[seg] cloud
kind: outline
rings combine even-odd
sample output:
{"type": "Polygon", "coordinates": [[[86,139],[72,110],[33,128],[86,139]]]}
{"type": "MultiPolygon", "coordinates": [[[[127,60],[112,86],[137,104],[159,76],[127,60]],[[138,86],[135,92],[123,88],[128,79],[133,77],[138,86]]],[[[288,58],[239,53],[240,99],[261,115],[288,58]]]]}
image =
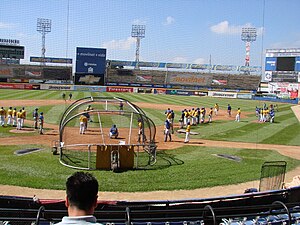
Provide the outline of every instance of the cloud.
{"type": "Polygon", "coordinates": [[[196,64],[205,64],[206,60],[203,58],[198,58],[194,60],[193,63],[196,64]]]}
{"type": "Polygon", "coordinates": [[[112,40],[107,42],[104,42],[102,45],[102,47],[112,50],[129,50],[131,47],[136,41],[136,39],[132,37],[128,37],[127,39],[116,40],[112,40]]]}
{"type": "Polygon", "coordinates": [[[169,15],[163,23],[164,26],[165,24],[165,26],[173,24],[175,21],[176,20],[172,17],[170,16],[169,15]]]}
{"type": "Polygon", "coordinates": [[[4,29],[13,28],[14,26],[14,24],[0,22],[0,29],[4,29]]]}
{"type": "MultiPolygon", "coordinates": [[[[251,24],[252,23],[247,23],[243,25],[230,25],[228,21],[225,20],[217,24],[210,27],[210,30],[215,33],[220,34],[226,34],[230,35],[241,34],[242,30],[242,28],[247,27],[256,27],[251,24]]],[[[257,27],[257,35],[261,35],[263,31],[263,27],[259,27],[258,29],[257,27]]]]}

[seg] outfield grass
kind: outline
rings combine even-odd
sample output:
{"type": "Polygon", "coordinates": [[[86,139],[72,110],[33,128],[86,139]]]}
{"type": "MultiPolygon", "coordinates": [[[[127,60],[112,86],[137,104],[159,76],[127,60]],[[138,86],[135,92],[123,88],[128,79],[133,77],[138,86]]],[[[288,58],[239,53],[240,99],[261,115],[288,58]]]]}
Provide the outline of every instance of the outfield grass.
{"type": "MultiPolygon", "coordinates": [[[[194,146],[185,146],[179,149],[158,152],[156,166],[148,167],[143,170],[114,173],[110,171],[93,171],[92,173],[100,180],[100,191],[141,191],[189,189],[239,183],[259,179],[262,162],[273,160],[285,160],[288,164],[288,171],[300,165],[300,161],[283,156],[273,151],[253,150],[245,149],[213,148],[194,146]],[[242,162],[237,162],[213,156],[220,153],[242,157],[242,162]]],[[[73,99],[77,99],[90,96],[112,96],[124,98],[132,102],[142,102],[165,105],[179,105],[183,107],[211,107],[217,102],[223,110],[230,103],[234,111],[238,106],[242,109],[242,113],[248,113],[248,118],[243,118],[240,123],[227,120],[219,120],[209,124],[202,124],[196,127],[192,127],[192,131],[200,132],[199,136],[191,136],[191,138],[229,141],[300,146],[300,125],[290,108],[290,104],[279,104],[279,110],[276,114],[275,123],[256,123],[255,106],[262,106],[264,102],[238,99],[220,99],[205,97],[179,96],[126,93],[104,93],[72,92],[73,99]]],[[[15,150],[38,146],[1,146],[0,183],[6,184],[39,188],[64,189],[65,180],[74,170],[63,166],[59,163],[57,155],[53,157],[48,146],[39,146],[45,150],[18,157],[13,154],[15,150]]],[[[62,91],[43,91],[4,90],[0,89],[0,108],[2,100],[45,99],[61,99],[62,91]]],[[[26,107],[29,117],[35,107],[44,112],[47,123],[58,124],[61,116],[67,105],[51,105],[26,107]]],[[[154,121],[157,126],[163,125],[165,118],[164,110],[159,110],[152,108],[143,108],[147,115],[154,121]]],[[[0,128],[0,137],[14,136],[22,138],[20,134],[11,134],[8,127],[0,128]]],[[[176,115],[175,121],[178,121],[180,111],[175,111],[176,115]]],[[[29,133],[28,135],[36,135],[36,133],[29,133]]],[[[11,106],[21,108],[22,105],[16,106],[11,106]]],[[[107,118],[108,121],[115,118],[107,118]]],[[[67,96],[70,92],[65,92],[67,96]]],[[[184,135],[179,135],[182,139],[184,135]]]]}

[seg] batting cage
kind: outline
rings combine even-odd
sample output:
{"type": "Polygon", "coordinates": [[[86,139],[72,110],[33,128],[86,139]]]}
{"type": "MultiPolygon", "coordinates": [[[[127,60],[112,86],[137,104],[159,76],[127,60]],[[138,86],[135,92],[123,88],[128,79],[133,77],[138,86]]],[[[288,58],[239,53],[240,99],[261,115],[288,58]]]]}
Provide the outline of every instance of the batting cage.
{"type": "Polygon", "coordinates": [[[276,190],[282,189],[284,183],[286,168],[287,164],[286,161],[268,161],[270,162],[265,162],[262,166],[261,171],[261,175],[259,187],[259,191],[276,190]]]}
{"type": "Polygon", "coordinates": [[[124,170],[142,168],[152,165],[156,162],[156,147],[155,140],[156,128],[154,122],[136,105],[125,99],[114,97],[87,97],[78,100],[71,104],[64,112],[59,125],[59,140],[55,147],[60,155],[60,161],[63,165],[74,168],[92,170],[98,169],[115,170],[124,170]]]}

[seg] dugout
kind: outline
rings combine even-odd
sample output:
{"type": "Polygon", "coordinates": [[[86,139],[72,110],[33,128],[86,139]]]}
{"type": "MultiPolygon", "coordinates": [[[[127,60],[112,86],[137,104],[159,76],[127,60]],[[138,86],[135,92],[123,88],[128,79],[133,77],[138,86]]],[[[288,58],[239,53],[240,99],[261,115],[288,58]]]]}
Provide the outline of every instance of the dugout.
{"type": "Polygon", "coordinates": [[[101,169],[110,170],[123,170],[143,168],[153,165],[156,161],[156,149],[155,140],[156,128],[154,123],[145,113],[145,112],[136,105],[126,99],[114,97],[86,97],[76,101],[67,107],[61,118],[59,126],[59,140],[55,142],[54,149],[59,153],[60,163],[71,168],[91,170],[101,169]],[[79,119],[82,114],[88,117],[87,129],[84,134],[79,134],[79,119]],[[109,133],[111,126],[116,125],[119,131],[119,136],[116,138],[110,138],[109,133]]]}

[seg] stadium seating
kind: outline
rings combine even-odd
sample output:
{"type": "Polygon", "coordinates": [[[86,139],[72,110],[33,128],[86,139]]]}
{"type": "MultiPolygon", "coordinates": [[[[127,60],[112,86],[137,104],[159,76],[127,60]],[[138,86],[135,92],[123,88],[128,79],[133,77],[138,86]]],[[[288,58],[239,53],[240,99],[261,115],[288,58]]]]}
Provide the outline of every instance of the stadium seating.
{"type": "MultiPolygon", "coordinates": [[[[300,186],[282,190],[273,191],[250,193],[239,195],[205,199],[191,199],[171,201],[151,201],[129,202],[125,201],[107,202],[99,202],[95,215],[98,221],[104,224],[111,225],[200,225],[209,224],[232,225],[254,225],[258,224],[263,225],[296,224],[300,224],[300,186]]],[[[54,201],[45,200],[35,201],[31,198],[0,196],[0,222],[10,224],[32,224],[33,221],[36,224],[48,224],[55,223],[61,220],[63,216],[68,215],[63,201],[54,201]]]]}
{"type": "Polygon", "coordinates": [[[257,90],[261,79],[261,77],[257,75],[234,74],[216,73],[209,73],[186,71],[175,71],[149,70],[131,70],[125,69],[107,68],[106,81],[108,83],[140,84],[143,85],[147,84],[162,85],[171,85],[175,87],[181,88],[183,85],[186,88],[190,87],[191,89],[206,88],[220,89],[247,90],[257,90]],[[182,84],[178,85],[174,84],[170,81],[171,77],[178,76],[200,76],[204,78],[204,81],[197,86],[190,84],[182,84]],[[218,84],[214,83],[213,81],[222,81],[218,84]]]}

